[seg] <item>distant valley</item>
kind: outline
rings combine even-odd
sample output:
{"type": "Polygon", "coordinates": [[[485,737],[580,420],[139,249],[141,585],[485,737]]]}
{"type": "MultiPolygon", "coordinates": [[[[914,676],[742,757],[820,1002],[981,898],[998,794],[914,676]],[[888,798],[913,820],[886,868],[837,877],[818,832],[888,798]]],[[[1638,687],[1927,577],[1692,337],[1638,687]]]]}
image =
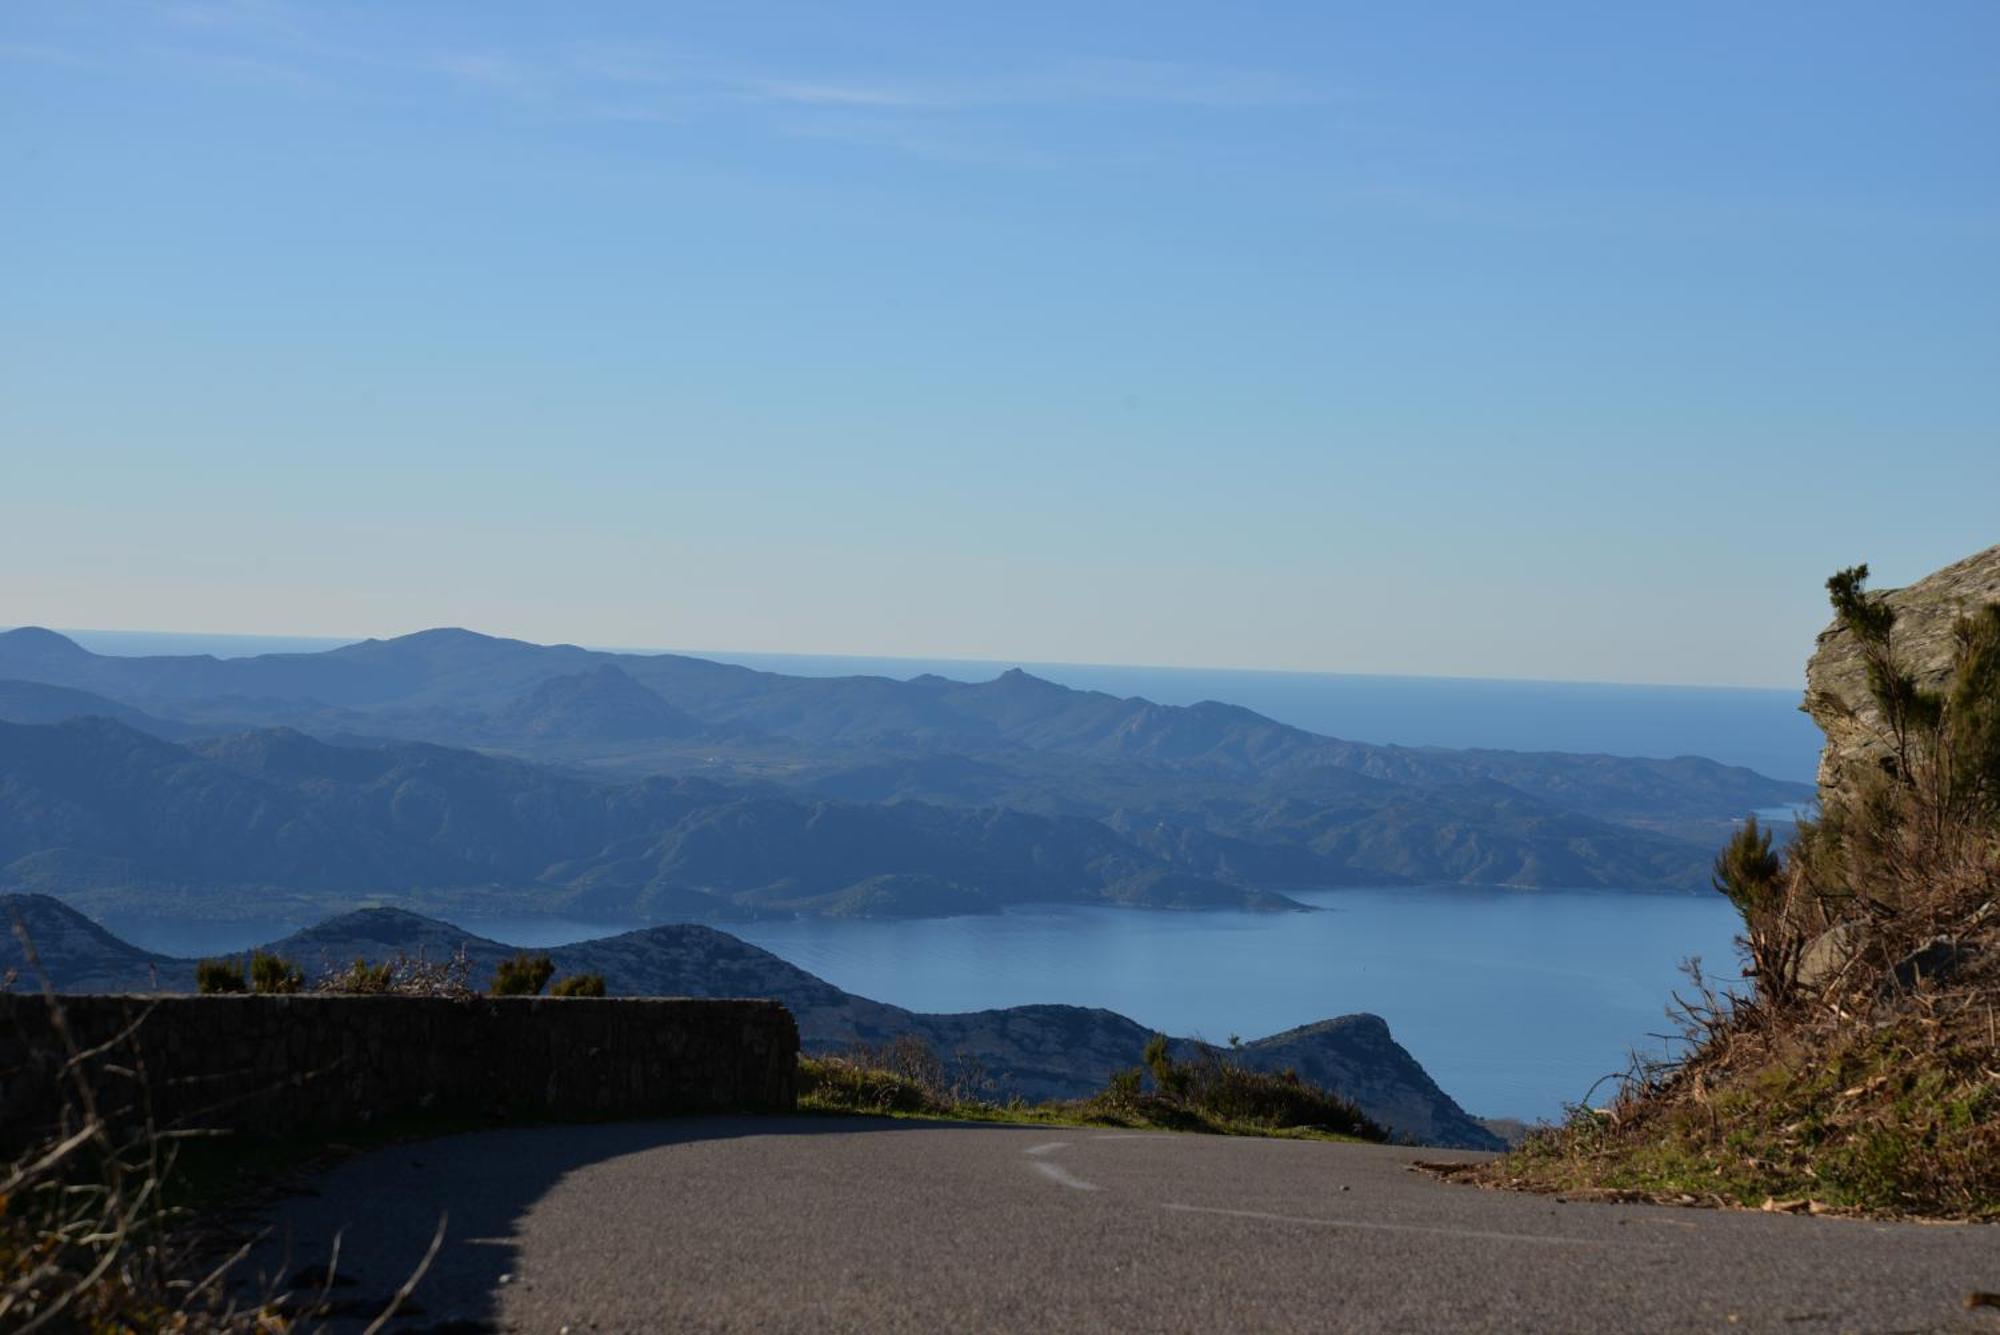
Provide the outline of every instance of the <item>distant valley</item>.
{"type": "Polygon", "coordinates": [[[1808,801],[1811,789],[1709,761],[1375,746],[1318,736],[1222,703],[1177,707],[1066,688],[1014,671],[988,682],[790,677],[681,656],[616,654],[441,630],[320,652],[236,658],[94,655],[53,631],[0,632],[0,882],[58,893],[89,908],[213,914],[252,895],[298,908],[335,909],[374,899],[445,911],[544,912],[604,920],[734,920],[778,914],[936,915],[1033,902],[1288,909],[1287,887],[1448,883],[1667,891],[1702,889],[1713,846],[1746,811],[1808,801]]]}

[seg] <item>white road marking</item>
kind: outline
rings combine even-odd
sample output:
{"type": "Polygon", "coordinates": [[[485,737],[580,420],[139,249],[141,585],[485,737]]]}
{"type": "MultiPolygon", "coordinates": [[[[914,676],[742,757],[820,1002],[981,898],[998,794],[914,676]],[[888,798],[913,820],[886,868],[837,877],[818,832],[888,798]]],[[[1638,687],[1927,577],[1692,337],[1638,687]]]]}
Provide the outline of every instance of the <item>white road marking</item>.
{"type": "Polygon", "coordinates": [[[1070,1189],[1082,1191],[1097,1191],[1102,1188],[1074,1176],[1058,1164],[1047,1160],[1036,1160],[1032,1166],[1039,1172],[1050,1180],[1070,1189]]]}
{"type": "Polygon", "coordinates": [[[1442,1236],[1592,1247],[1617,1245],[1614,1239],[1577,1238],[1492,1231],[1286,1215],[1259,1211],[1168,1203],[1161,1208],[1178,1212],[1210,1214],[1265,1221],[1377,1231],[1428,1234],[1442,1236]]]}
{"type": "Polygon", "coordinates": [[[1024,1151],[1025,1155],[1034,1156],[1044,1155],[1068,1146],[1069,1142],[1059,1142],[1046,1143],[1032,1147],[1024,1151]]]}

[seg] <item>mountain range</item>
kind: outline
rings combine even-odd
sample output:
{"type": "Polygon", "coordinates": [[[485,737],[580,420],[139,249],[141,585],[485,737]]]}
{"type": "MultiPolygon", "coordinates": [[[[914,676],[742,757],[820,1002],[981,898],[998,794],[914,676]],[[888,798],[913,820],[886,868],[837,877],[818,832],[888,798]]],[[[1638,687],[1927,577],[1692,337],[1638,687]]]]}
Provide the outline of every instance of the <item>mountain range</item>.
{"type": "MultiPolygon", "coordinates": [[[[598,972],[614,995],[769,997],[792,1010],[806,1052],[839,1053],[909,1035],[921,1037],[948,1061],[974,1063],[986,1073],[992,1097],[1071,1098],[1100,1089],[1112,1071],[1134,1065],[1152,1031],[1109,1010],[1060,1005],[1034,1005],[960,1014],[925,1014],[853,995],[725,932],[699,925],[674,923],[548,950],[559,973],[598,972]]],[[[1356,1014],[1322,1021],[1238,1046],[1230,1057],[1257,1070],[1289,1069],[1356,1102],[1368,1115],[1400,1135],[1430,1145],[1498,1149],[1500,1140],[1443,1092],[1376,1015],[1356,1014]]],[[[58,992],[192,991],[195,961],[153,954],[121,940],[57,900],[43,894],[0,894],[0,929],[19,922],[36,951],[32,965],[12,932],[0,932],[0,970],[28,987],[44,979],[58,992]]],[[[381,962],[399,956],[443,961],[463,951],[476,985],[517,949],[408,911],[380,908],[341,914],[265,947],[303,966],[310,978],[340,969],[358,957],[381,962]]],[[[1184,1057],[1208,1045],[1186,1038],[1173,1041],[1184,1057]]]]}
{"type": "Polygon", "coordinates": [[[793,912],[915,914],[978,911],[1031,901],[1283,909],[1287,887],[1446,882],[1637,890],[1704,889],[1711,850],[1746,811],[1809,801],[1811,789],[1710,761],[1376,746],[1319,736],[1223,703],[1176,707],[1063,687],[1014,670],[989,681],[787,676],[681,656],[612,653],[439,630],[301,655],[116,657],[93,654],[58,633],[30,628],[0,633],[0,793],[0,884],[184,912],[253,892],[330,909],[380,897],[443,909],[480,899],[490,912],[554,912],[612,920],[713,919],[793,912]]]}

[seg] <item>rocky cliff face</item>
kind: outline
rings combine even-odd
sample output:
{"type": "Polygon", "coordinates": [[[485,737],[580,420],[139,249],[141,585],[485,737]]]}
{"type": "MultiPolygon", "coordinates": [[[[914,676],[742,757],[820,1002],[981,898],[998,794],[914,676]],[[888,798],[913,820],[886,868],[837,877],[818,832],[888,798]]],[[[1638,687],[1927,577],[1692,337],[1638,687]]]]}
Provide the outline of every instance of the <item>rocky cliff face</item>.
{"type": "MultiPolygon", "coordinates": [[[[1869,691],[1861,647],[1855,637],[1836,623],[1821,633],[1807,668],[1807,684],[1803,706],[1827,736],[1818,775],[1822,798],[1846,786],[1850,775],[1878,764],[1888,751],[1881,739],[1887,729],[1869,691]]],[[[1895,645],[1905,665],[1913,671],[1920,686],[1934,688],[1949,678],[1953,653],[1953,629],[1959,618],[1982,604],[2000,601],[2000,546],[1994,546],[1938,571],[1909,586],[1886,593],[1886,602],[1896,610],[1895,645]]]]}

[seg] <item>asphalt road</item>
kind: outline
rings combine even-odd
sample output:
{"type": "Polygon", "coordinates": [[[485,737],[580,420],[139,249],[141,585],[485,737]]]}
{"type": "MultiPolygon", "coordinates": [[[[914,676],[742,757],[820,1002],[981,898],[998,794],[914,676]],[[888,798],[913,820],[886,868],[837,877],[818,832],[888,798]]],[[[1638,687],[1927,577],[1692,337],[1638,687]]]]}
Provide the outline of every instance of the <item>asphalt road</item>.
{"type": "Polygon", "coordinates": [[[335,1297],[352,1312],[376,1311],[421,1258],[443,1213],[447,1238],[395,1331],[1013,1331],[2000,1331],[2000,1309],[1966,1309],[1967,1292],[2000,1290],[2000,1227],[1914,1225],[1643,1206],[1577,1203],[1442,1184],[1407,1165],[1443,1152],[1193,1136],[825,1118],[722,1118],[479,1133],[391,1148],[350,1160],[274,1210],[275,1231],[252,1268],[283,1276],[325,1259],[341,1232],[335,1297]]]}

